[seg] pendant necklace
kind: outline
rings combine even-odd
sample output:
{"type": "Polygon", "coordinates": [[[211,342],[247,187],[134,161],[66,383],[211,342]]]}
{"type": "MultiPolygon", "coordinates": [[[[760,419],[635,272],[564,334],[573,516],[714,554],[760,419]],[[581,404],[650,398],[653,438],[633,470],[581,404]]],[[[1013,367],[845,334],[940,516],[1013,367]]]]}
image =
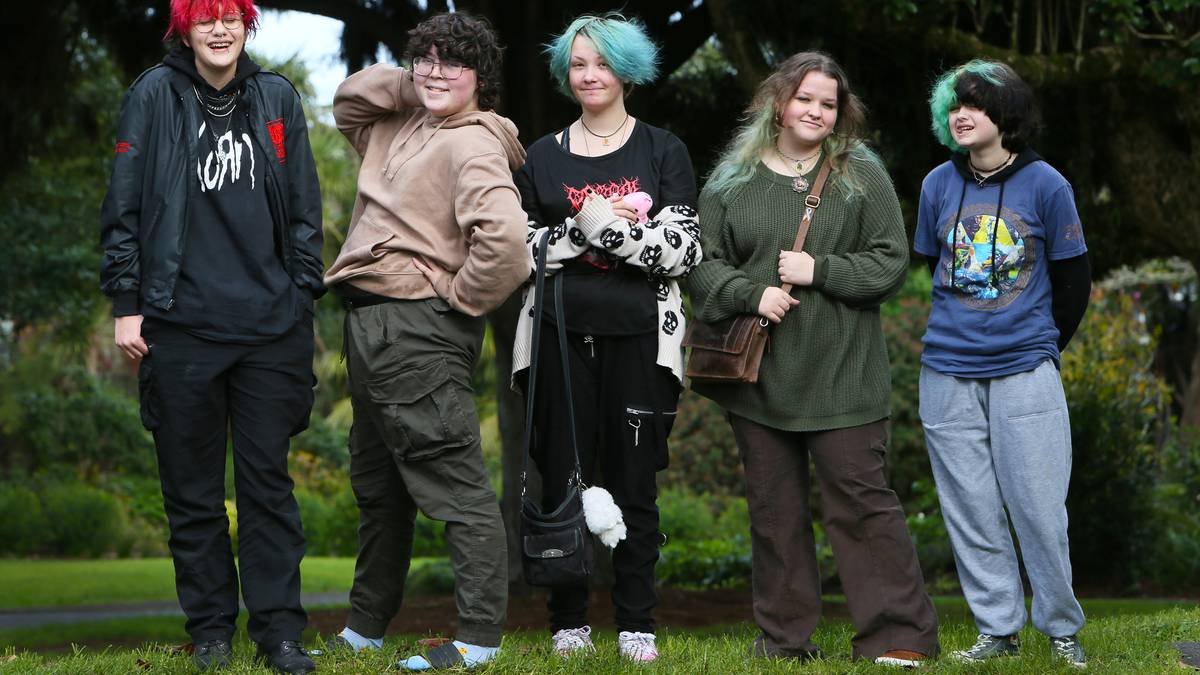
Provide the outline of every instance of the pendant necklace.
{"type": "Polygon", "coordinates": [[[232,126],[232,114],[236,108],[237,100],[240,93],[240,87],[236,90],[224,95],[201,95],[193,83],[193,90],[197,101],[201,103],[202,110],[206,115],[207,127],[213,142],[214,151],[220,163],[224,163],[227,158],[227,154],[222,147],[219,139],[228,134],[232,126]],[[215,122],[213,118],[228,118],[224,130],[220,135],[214,130],[215,122]]]}
{"type": "Polygon", "coordinates": [[[606,146],[610,146],[610,138],[623,130],[629,119],[628,113],[626,113],[625,117],[621,124],[613,131],[606,135],[597,134],[588,127],[581,117],[579,121],[587,133],[602,140],[602,145],[606,146]]]}
{"type": "Polygon", "coordinates": [[[793,164],[793,170],[799,175],[794,178],[792,182],[793,190],[798,193],[802,193],[807,192],[810,187],[808,180],[802,175],[804,172],[803,167],[804,163],[816,157],[821,153],[820,147],[813,153],[806,157],[797,159],[784,154],[777,145],[774,148],[776,153],[785,165],[793,164]]]}
{"type": "Polygon", "coordinates": [[[986,180],[992,175],[1002,170],[1011,164],[1015,157],[1014,153],[1010,152],[1007,159],[992,169],[978,169],[968,155],[968,163],[973,176],[979,187],[983,187],[986,180]]]}

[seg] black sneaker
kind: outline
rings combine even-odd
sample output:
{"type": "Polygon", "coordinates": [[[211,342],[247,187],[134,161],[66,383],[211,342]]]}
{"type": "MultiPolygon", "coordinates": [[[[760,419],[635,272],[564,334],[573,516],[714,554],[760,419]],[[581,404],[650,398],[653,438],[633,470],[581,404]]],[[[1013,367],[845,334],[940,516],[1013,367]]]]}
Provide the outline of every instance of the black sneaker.
{"type": "Polygon", "coordinates": [[[1075,635],[1051,638],[1050,643],[1052,656],[1067,665],[1079,669],[1086,669],[1086,660],[1083,648],[1075,635]]]}
{"type": "Polygon", "coordinates": [[[232,648],[230,642],[222,639],[214,639],[196,645],[191,657],[193,665],[200,671],[214,670],[228,667],[232,660],[232,648]]]}
{"type": "Polygon", "coordinates": [[[316,670],[316,665],[303,648],[295,641],[285,640],[269,648],[259,645],[257,651],[256,660],[266,665],[278,673],[293,674],[309,673],[316,670]]]}

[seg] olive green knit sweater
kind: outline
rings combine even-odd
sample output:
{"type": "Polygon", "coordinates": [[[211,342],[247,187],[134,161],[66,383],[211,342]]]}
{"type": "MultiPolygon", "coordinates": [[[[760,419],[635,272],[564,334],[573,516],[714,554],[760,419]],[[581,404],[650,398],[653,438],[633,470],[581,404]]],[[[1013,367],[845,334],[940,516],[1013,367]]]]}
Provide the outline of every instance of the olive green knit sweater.
{"type": "MultiPolygon", "coordinates": [[[[816,260],[813,286],[793,288],[792,295],[800,301],[770,331],[770,340],[757,384],[693,384],[693,389],[733,413],[773,428],[791,431],[810,431],[843,428],[872,422],[889,416],[890,372],[878,307],[903,284],[907,266],[907,240],[897,196],[885,170],[873,157],[851,159],[863,191],[846,200],[846,191],[831,173],[803,248],[816,260]]],[[[791,249],[803,212],[805,196],[792,190],[791,180],[759,164],[753,179],[724,196],[705,189],[699,200],[704,261],[691,272],[687,283],[696,320],[715,321],[740,313],[754,313],[767,285],[779,286],[778,259],[780,251],[791,249]]],[[[816,168],[806,178],[815,181],[816,168]]]]}

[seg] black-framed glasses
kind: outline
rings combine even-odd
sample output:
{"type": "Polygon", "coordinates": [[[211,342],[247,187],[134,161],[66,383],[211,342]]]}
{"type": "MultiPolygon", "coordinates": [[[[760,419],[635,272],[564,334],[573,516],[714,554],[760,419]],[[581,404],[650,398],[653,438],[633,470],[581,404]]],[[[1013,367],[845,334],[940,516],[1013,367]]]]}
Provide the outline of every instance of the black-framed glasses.
{"type": "Polygon", "coordinates": [[[468,66],[456,61],[436,61],[427,57],[422,56],[413,58],[412,66],[414,73],[423,77],[426,77],[431,75],[435,66],[439,67],[443,79],[450,80],[454,80],[459,78],[468,66]]]}
{"type": "MultiPolygon", "coordinates": [[[[243,27],[243,17],[241,13],[233,14],[224,15],[220,20],[225,29],[232,31],[243,27]]],[[[204,33],[208,33],[214,30],[216,23],[216,18],[210,18],[196,21],[194,25],[199,32],[204,33]]]]}

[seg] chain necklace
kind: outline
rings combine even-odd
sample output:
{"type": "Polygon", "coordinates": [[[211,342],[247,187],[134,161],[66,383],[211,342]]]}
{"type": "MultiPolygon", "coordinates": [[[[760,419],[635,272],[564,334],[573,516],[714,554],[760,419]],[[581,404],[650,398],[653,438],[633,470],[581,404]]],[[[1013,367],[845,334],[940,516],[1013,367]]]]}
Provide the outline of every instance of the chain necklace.
{"type": "Polygon", "coordinates": [[[979,187],[983,187],[986,180],[992,175],[1008,167],[1015,160],[1015,154],[1010,152],[1006,160],[1005,160],[995,167],[990,169],[981,169],[975,166],[968,155],[968,164],[973,176],[979,187]]]}
{"type": "Polygon", "coordinates": [[[804,172],[803,167],[804,163],[820,155],[822,150],[819,148],[813,153],[806,157],[798,159],[789,156],[783,153],[777,144],[774,149],[777,155],[783,162],[786,166],[790,162],[794,163],[794,167],[790,167],[798,174],[793,181],[793,190],[799,193],[804,193],[809,189],[810,185],[807,179],[802,175],[804,172]]]}
{"type": "Polygon", "coordinates": [[[610,145],[609,139],[624,129],[630,117],[627,112],[621,124],[612,132],[606,135],[598,134],[590,129],[583,120],[582,115],[579,119],[580,123],[586,132],[598,138],[602,139],[602,145],[606,146],[610,145]]]}
{"type": "Polygon", "coordinates": [[[237,102],[241,91],[240,87],[235,91],[222,95],[201,94],[193,83],[193,90],[196,98],[208,118],[206,126],[213,142],[214,151],[220,163],[225,163],[227,155],[221,145],[220,139],[229,133],[233,121],[232,114],[236,108],[237,102]],[[215,118],[227,118],[225,128],[219,135],[215,129],[215,118]]]}

